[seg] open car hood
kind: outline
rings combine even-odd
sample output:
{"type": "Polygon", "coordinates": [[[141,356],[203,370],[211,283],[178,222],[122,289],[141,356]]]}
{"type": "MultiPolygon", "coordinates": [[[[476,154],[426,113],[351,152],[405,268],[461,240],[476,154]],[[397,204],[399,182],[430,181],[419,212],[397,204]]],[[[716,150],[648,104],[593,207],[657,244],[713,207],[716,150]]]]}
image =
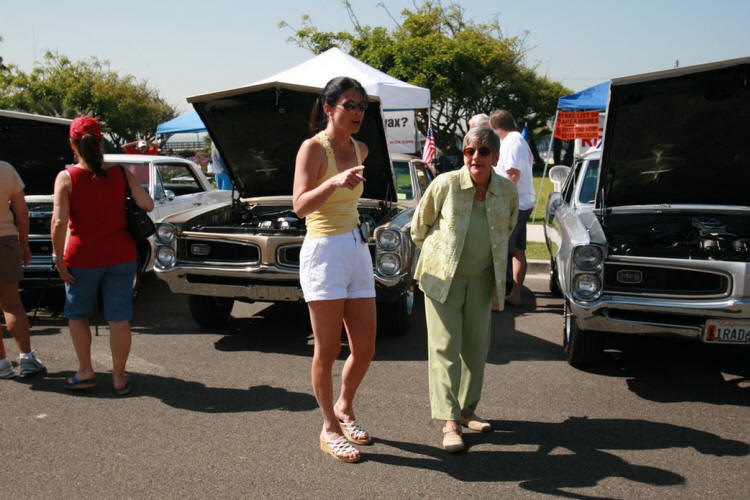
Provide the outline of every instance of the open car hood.
{"type": "Polygon", "coordinates": [[[24,195],[52,195],[56,176],[68,164],[73,164],[73,156],[68,137],[71,120],[19,112],[0,110],[0,159],[11,164],[20,175],[25,185],[24,195]]]}
{"type": "MultiPolygon", "coordinates": [[[[322,89],[278,82],[272,82],[221,92],[188,98],[196,109],[226,163],[235,186],[243,198],[266,196],[287,195],[292,193],[296,154],[302,142],[311,135],[308,128],[310,115],[315,99],[322,89]]],[[[354,137],[368,145],[369,154],[365,162],[363,198],[396,201],[395,184],[388,153],[379,100],[370,96],[370,105],[365,114],[361,129],[354,137]]]]}
{"type": "Polygon", "coordinates": [[[750,121],[750,57],[611,80],[599,184],[596,203],[598,207],[609,208],[620,206],[686,204],[729,205],[750,207],[750,141],[747,134],[750,121]]]}

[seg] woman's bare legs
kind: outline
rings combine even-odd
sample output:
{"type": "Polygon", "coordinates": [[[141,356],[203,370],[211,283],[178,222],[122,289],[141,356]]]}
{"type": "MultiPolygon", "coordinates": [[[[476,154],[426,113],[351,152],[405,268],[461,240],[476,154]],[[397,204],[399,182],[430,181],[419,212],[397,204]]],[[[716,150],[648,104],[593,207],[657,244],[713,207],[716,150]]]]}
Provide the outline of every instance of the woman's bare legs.
{"type": "Polygon", "coordinates": [[[332,367],[340,352],[341,327],[343,319],[345,300],[335,300],[315,301],[307,302],[314,336],[314,352],[311,370],[311,376],[313,388],[318,404],[322,411],[324,420],[321,434],[325,439],[331,441],[343,435],[333,409],[333,394],[332,367]]]}
{"type": "Polygon", "coordinates": [[[345,363],[342,374],[341,393],[334,407],[334,411],[338,419],[345,422],[350,422],[355,420],[353,405],[355,394],[368,369],[375,352],[376,324],[376,307],[374,298],[346,299],[343,318],[349,340],[350,354],[345,363]]]}
{"type": "Polygon", "coordinates": [[[80,381],[93,379],[95,375],[92,365],[91,358],[91,333],[88,320],[85,319],[77,320],[70,319],[69,322],[69,329],[79,363],[79,368],[75,375],[76,379],[80,381]]]}
{"type": "Polygon", "coordinates": [[[113,365],[112,375],[114,389],[118,390],[126,386],[125,369],[131,346],[131,339],[132,339],[129,321],[125,321],[109,322],[110,332],[110,348],[112,353],[113,365]]]}
{"type": "Polygon", "coordinates": [[[353,403],[354,395],[366,372],[374,353],[375,341],[375,299],[347,299],[308,302],[315,343],[311,374],[313,389],[324,418],[321,436],[328,441],[334,440],[343,435],[338,421],[340,417],[349,421],[354,420],[353,403]],[[333,395],[332,367],[340,352],[342,320],[346,326],[349,339],[351,353],[347,359],[342,374],[342,388],[334,412],[333,395]]]}

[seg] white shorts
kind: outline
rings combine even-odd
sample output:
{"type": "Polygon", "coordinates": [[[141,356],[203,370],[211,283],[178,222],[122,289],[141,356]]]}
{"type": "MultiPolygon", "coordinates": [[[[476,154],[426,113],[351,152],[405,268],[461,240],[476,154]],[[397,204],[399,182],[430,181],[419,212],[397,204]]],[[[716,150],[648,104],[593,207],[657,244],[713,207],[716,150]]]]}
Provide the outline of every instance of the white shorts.
{"type": "Polygon", "coordinates": [[[372,261],[368,247],[362,240],[358,229],[343,234],[314,238],[305,238],[300,253],[300,281],[306,302],[352,298],[375,298],[375,292],[372,261]]]}

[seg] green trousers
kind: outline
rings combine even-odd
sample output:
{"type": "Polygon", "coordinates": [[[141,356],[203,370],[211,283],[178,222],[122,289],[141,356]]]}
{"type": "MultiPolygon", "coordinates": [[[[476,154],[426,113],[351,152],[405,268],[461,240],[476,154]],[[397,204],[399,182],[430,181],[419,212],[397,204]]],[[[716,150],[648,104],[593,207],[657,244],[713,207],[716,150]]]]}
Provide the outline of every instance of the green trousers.
{"type": "Polygon", "coordinates": [[[473,413],[480,399],[485,365],[490,342],[491,300],[495,277],[491,271],[482,275],[470,277],[455,275],[447,298],[444,304],[425,296],[425,311],[428,340],[429,387],[432,419],[458,420],[460,415],[473,413]]]}

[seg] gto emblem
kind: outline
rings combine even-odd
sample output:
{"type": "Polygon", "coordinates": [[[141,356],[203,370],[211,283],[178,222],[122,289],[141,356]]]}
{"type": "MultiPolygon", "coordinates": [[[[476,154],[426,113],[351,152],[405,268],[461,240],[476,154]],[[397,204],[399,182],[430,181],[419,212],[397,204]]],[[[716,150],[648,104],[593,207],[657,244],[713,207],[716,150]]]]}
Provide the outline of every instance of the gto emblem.
{"type": "Polygon", "coordinates": [[[210,249],[209,245],[196,243],[190,246],[190,251],[192,255],[199,256],[205,256],[209,255],[210,249]]]}
{"type": "Polygon", "coordinates": [[[618,270],[616,276],[617,282],[624,284],[637,284],[642,282],[642,272],[638,270],[618,270]]]}

